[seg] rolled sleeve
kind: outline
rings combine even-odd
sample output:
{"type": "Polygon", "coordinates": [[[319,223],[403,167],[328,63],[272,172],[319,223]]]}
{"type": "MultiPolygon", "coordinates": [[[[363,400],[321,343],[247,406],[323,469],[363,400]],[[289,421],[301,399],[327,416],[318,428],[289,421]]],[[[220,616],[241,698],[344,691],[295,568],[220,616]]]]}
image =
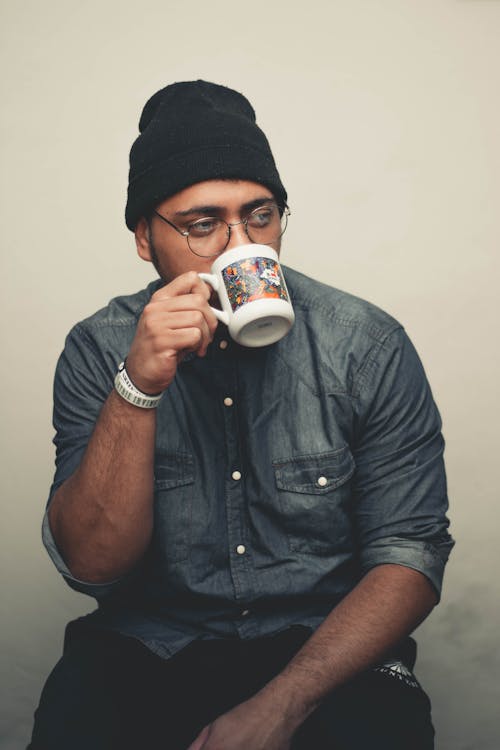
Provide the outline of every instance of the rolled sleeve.
{"type": "Polygon", "coordinates": [[[423,574],[429,579],[436,591],[438,597],[440,597],[445,566],[447,560],[453,544],[451,540],[445,539],[440,543],[435,544],[398,537],[386,537],[378,540],[363,550],[361,562],[362,574],[368,572],[371,568],[383,564],[395,564],[411,568],[423,574]]]}
{"type": "Polygon", "coordinates": [[[446,514],[448,507],[446,480],[443,458],[444,442],[441,432],[441,420],[418,355],[403,329],[398,329],[385,339],[363,373],[361,400],[363,408],[359,415],[360,435],[355,452],[355,514],[360,546],[361,567],[364,572],[377,565],[388,563],[399,564],[418,570],[428,578],[440,596],[445,564],[454,543],[447,530],[449,523],[446,514]]]}
{"type": "Polygon", "coordinates": [[[84,453],[102,407],[113,387],[113,377],[117,364],[109,361],[97,349],[82,327],[76,326],[67,337],[64,349],[57,364],[54,382],[54,404],[53,421],[56,432],[54,439],[56,450],[56,470],[51,493],[76,470],[84,453]]]}
{"type": "Polygon", "coordinates": [[[42,537],[43,543],[51,559],[59,573],[62,575],[69,586],[80,593],[84,593],[98,600],[104,599],[115,593],[119,589],[123,588],[129,581],[129,576],[112,581],[103,583],[91,583],[80,580],[74,577],[71,573],[60,553],[55,542],[50,526],[48,510],[45,511],[42,526],[42,537]]]}

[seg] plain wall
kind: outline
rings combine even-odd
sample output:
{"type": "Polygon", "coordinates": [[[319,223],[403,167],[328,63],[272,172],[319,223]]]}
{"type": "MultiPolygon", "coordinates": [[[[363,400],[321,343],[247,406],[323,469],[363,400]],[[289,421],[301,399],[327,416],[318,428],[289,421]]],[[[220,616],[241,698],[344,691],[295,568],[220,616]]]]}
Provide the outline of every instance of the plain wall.
{"type": "Polygon", "coordinates": [[[53,470],[51,395],[54,366],[72,324],[105,304],[112,296],[137,290],[153,277],[152,268],[137,259],[133,239],[123,222],[129,151],[145,99],[166,83],[203,77],[242,90],[250,99],[269,138],[289,196],[292,214],[282,253],[286,264],[374,302],[401,320],[420,353],[443,417],[453,533],[458,542],[446,574],[442,603],[419,630],[418,676],[432,697],[438,750],[495,750],[500,746],[498,670],[499,664],[498,422],[499,412],[498,262],[500,162],[500,2],[493,0],[310,0],[306,3],[254,2],[142,2],[54,0],[0,3],[1,65],[1,153],[2,331],[0,376],[2,384],[2,539],[0,543],[2,676],[0,745],[6,750],[25,747],[42,684],[59,656],[65,622],[94,608],[94,601],[70,590],[58,576],[40,542],[40,525],[53,470]]]}

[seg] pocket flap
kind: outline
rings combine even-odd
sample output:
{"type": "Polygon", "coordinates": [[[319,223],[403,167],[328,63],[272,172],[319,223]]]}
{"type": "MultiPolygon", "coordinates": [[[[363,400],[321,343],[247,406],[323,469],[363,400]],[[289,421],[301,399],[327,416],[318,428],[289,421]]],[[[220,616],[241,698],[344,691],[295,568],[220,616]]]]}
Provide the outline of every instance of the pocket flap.
{"type": "Polygon", "coordinates": [[[276,484],[279,489],[289,491],[307,494],[322,494],[330,492],[344,483],[353,475],[355,467],[354,459],[347,445],[342,448],[334,451],[314,455],[300,456],[285,460],[272,461],[275,471],[276,484]]]}
{"type": "Polygon", "coordinates": [[[157,457],[155,464],[155,485],[157,489],[169,489],[189,484],[194,482],[194,463],[191,455],[182,453],[177,453],[173,454],[162,454],[157,457]]]}

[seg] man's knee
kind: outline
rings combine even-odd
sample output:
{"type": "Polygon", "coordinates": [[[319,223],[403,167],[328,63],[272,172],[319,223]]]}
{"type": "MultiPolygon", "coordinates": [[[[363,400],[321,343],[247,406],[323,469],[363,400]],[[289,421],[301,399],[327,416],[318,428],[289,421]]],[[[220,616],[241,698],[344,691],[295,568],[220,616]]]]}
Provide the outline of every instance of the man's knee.
{"type": "Polygon", "coordinates": [[[296,735],[293,750],[309,750],[313,747],[317,750],[381,750],[434,750],[434,729],[432,725],[430,701],[417,682],[413,685],[396,677],[370,671],[357,678],[347,685],[333,692],[309,718],[296,735]]]}
{"type": "Polygon", "coordinates": [[[103,654],[103,647],[90,639],[81,639],[66,646],[63,655],[50,674],[43,688],[38,707],[35,712],[34,726],[29,750],[57,750],[70,747],[74,750],[92,747],[94,750],[102,748],[108,750],[114,737],[116,710],[111,682],[113,676],[109,661],[103,654]]]}

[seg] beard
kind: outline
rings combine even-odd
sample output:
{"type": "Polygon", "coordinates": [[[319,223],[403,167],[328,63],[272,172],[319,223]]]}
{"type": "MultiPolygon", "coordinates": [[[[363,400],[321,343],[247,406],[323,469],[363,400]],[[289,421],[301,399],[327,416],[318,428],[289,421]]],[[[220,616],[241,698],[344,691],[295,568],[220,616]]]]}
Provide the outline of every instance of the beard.
{"type": "Polygon", "coordinates": [[[161,269],[158,257],[158,253],[155,246],[153,239],[152,232],[151,220],[148,220],[148,242],[149,250],[151,257],[151,261],[160,278],[166,283],[169,281],[166,279],[161,269]]]}

